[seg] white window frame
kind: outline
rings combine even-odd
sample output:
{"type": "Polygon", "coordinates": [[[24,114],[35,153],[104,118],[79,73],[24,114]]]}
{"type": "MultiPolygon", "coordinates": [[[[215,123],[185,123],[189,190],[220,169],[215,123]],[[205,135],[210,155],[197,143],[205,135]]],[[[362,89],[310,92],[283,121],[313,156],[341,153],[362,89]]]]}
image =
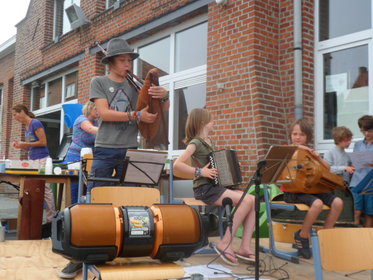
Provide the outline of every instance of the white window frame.
{"type": "MultiPolygon", "coordinates": [[[[208,20],[207,14],[203,14],[185,22],[181,23],[174,27],[166,29],[146,39],[137,42],[133,46],[136,52],[141,47],[159,40],[168,36],[170,36],[170,74],[159,78],[159,84],[169,90],[171,106],[170,107],[169,116],[174,116],[174,90],[183,87],[181,85],[175,88],[175,84],[180,83],[185,83],[185,86],[190,85],[197,85],[202,83],[206,83],[207,68],[206,64],[175,73],[175,38],[176,33],[205,22],[208,20]]],[[[173,137],[174,121],[173,117],[169,117],[169,126],[168,137],[169,141],[168,150],[168,158],[178,157],[184,150],[173,150],[174,136],[173,137]]],[[[134,60],[134,69],[137,69],[137,60],[134,60]]]]}
{"type": "MultiPolygon", "coordinates": [[[[74,68],[67,71],[65,72],[55,76],[49,78],[43,81],[42,84],[44,84],[44,90],[45,96],[44,103],[43,107],[37,110],[33,111],[33,113],[37,116],[38,116],[54,112],[60,110],[61,114],[60,118],[61,122],[60,129],[60,140],[61,142],[64,132],[64,124],[65,122],[64,117],[64,113],[62,108],[62,104],[77,104],[78,102],[78,98],[68,101],[65,102],[66,89],[65,84],[66,86],[66,76],[74,72],[78,72],[78,68],[74,68]],[[61,102],[57,104],[50,106],[47,107],[46,104],[48,104],[48,93],[47,95],[48,89],[48,82],[61,78],[62,78],[62,83],[61,102]]],[[[30,108],[33,108],[33,87],[32,86],[31,91],[31,104],[30,108]]]]}
{"type": "Polygon", "coordinates": [[[71,1],[77,5],[80,6],[80,1],[82,0],[54,0],[54,9],[53,28],[53,40],[58,41],[60,37],[69,32],[72,30],[71,26],[70,24],[70,29],[64,32],[64,27],[63,29],[65,14],[64,5],[62,5],[63,9],[62,14],[63,19],[62,20],[62,27],[61,34],[57,34],[57,25],[56,21],[58,12],[57,9],[57,2],[60,1],[71,1]]]}
{"type": "Polygon", "coordinates": [[[113,7],[115,2],[119,1],[121,0],[114,0],[113,4],[111,5],[109,5],[109,1],[111,0],[106,0],[106,6],[105,4],[106,8],[107,9],[108,9],[112,7],[113,7]]]}
{"type": "MultiPolygon", "coordinates": [[[[323,138],[324,120],[324,72],[323,55],[329,53],[366,45],[368,46],[369,87],[369,112],[373,114],[373,60],[372,62],[373,54],[373,28],[366,30],[338,37],[323,41],[319,41],[319,1],[323,0],[315,1],[315,31],[314,36],[315,40],[314,69],[315,78],[314,87],[314,108],[315,112],[314,117],[315,128],[314,130],[315,148],[321,153],[325,152],[333,147],[334,143],[333,139],[329,139],[327,140],[323,138]]],[[[362,135],[354,135],[352,144],[349,149],[352,149],[355,142],[362,139],[362,135]]],[[[372,2],[371,22],[373,27],[373,4],[372,2]]]]}

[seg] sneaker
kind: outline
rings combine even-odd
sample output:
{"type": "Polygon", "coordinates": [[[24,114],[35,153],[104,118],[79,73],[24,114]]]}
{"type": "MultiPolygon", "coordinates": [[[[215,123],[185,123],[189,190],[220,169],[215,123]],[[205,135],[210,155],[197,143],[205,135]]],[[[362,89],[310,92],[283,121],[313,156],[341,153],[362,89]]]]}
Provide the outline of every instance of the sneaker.
{"type": "Polygon", "coordinates": [[[302,238],[300,235],[300,230],[298,230],[298,231],[294,233],[294,236],[296,247],[298,250],[298,254],[302,256],[302,257],[306,259],[310,259],[312,257],[312,253],[309,246],[309,242],[308,238],[302,238]]]}
{"type": "Polygon", "coordinates": [[[77,263],[69,262],[58,274],[59,277],[63,279],[71,279],[76,277],[78,273],[82,268],[83,264],[81,263],[77,263]]]}

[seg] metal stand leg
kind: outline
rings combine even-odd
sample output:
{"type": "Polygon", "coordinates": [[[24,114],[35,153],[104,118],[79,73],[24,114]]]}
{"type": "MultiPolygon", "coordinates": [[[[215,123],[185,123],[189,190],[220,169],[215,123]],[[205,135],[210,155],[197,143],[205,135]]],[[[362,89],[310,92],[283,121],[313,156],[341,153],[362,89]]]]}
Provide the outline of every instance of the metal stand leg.
{"type": "Polygon", "coordinates": [[[78,203],[84,203],[84,199],[82,195],[83,195],[82,191],[83,181],[83,163],[81,160],[82,164],[81,162],[81,167],[79,171],[79,178],[78,195],[78,203]]]}
{"type": "Polygon", "coordinates": [[[88,270],[92,272],[97,280],[101,280],[101,276],[100,272],[96,267],[95,265],[90,265],[83,263],[83,269],[82,267],[83,275],[83,280],[88,280],[88,270]]]}
{"type": "Polygon", "coordinates": [[[87,280],[88,278],[88,265],[84,263],[83,264],[83,269],[82,267],[83,276],[83,280],[87,280]]]}
{"type": "Polygon", "coordinates": [[[311,230],[311,232],[312,252],[314,261],[315,277],[316,280],[323,280],[323,272],[321,264],[321,260],[319,243],[318,236],[316,231],[313,227],[311,230]]]}
{"type": "MultiPolygon", "coordinates": [[[[265,205],[267,214],[267,218],[269,237],[270,245],[269,243],[269,248],[263,247],[260,248],[262,252],[266,253],[270,253],[275,256],[292,262],[296,264],[299,264],[298,252],[287,252],[281,251],[276,248],[273,231],[271,215],[271,207],[275,207],[276,206],[271,206],[270,198],[269,197],[268,188],[267,184],[264,184],[264,193],[265,205]]],[[[290,211],[294,209],[295,206],[289,205],[279,205],[279,207],[284,208],[290,211]]]]}

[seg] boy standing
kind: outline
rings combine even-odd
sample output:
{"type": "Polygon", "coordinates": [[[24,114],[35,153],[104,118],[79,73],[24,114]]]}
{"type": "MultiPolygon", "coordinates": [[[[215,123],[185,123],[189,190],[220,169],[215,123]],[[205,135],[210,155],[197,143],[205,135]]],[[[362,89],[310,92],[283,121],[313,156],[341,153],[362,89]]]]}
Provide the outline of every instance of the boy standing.
{"type": "Polygon", "coordinates": [[[330,165],[330,171],[334,173],[343,177],[344,181],[348,183],[350,182],[351,175],[354,172],[355,168],[351,165],[351,161],[349,156],[345,150],[350,146],[352,139],[353,134],[348,128],[344,126],[340,126],[333,129],[333,138],[336,145],[332,149],[325,153],[324,158],[330,165]]]}
{"type": "MultiPolygon", "coordinates": [[[[359,183],[373,168],[373,159],[369,166],[362,168],[356,170],[353,175],[350,185],[355,201],[355,224],[360,224],[360,217],[362,213],[365,213],[365,227],[373,227],[373,194],[368,194],[364,195],[356,193],[355,188],[359,183]]],[[[361,131],[364,136],[364,139],[356,142],[354,146],[353,152],[369,151],[373,151],[373,116],[369,115],[363,115],[358,121],[358,125],[361,131]]]]}

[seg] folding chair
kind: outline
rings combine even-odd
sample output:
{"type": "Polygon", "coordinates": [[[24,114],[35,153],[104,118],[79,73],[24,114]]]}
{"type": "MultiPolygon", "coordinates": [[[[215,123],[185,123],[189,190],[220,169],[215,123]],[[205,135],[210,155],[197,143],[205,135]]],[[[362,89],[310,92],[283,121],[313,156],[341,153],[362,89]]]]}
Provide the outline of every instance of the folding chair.
{"type": "MultiPolygon", "coordinates": [[[[100,186],[92,189],[91,196],[91,203],[111,203],[118,206],[146,206],[150,207],[152,205],[160,202],[160,193],[158,189],[143,187],[137,187],[115,186],[100,186]]],[[[98,278],[96,279],[101,279],[100,273],[96,267],[91,265],[86,265],[84,262],[83,267],[83,278],[84,280],[88,279],[88,269],[98,278]]]]}
{"type": "Polygon", "coordinates": [[[372,248],[373,240],[373,228],[334,228],[332,229],[323,229],[312,233],[311,238],[313,244],[312,249],[314,260],[315,275],[316,280],[323,280],[323,270],[342,271],[355,271],[371,269],[371,279],[373,279],[373,252],[372,248]]]}
{"type": "MultiPolygon", "coordinates": [[[[288,211],[293,211],[297,209],[304,211],[308,210],[309,206],[302,204],[289,204],[282,201],[275,201],[271,202],[269,195],[268,189],[268,185],[264,183],[264,197],[267,215],[267,219],[269,236],[269,248],[263,247],[260,248],[262,252],[269,253],[277,257],[290,261],[294,263],[299,264],[299,259],[297,251],[282,251],[276,248],[274,233],[276,229],[278,229],[279,224],[277,224],[272,221],[271,210],[274,209],[280,209],[288,211]]],[[[293,240],[285,237],[281,240],[276,241],[291,243],[293,240]]],[[[298,225],[300,228],[300,225],[293,224],[289,230],[296,231],[298,225]]],[[[326,210],[331,209],[324,204],[323,209],[326,210]]]]}

